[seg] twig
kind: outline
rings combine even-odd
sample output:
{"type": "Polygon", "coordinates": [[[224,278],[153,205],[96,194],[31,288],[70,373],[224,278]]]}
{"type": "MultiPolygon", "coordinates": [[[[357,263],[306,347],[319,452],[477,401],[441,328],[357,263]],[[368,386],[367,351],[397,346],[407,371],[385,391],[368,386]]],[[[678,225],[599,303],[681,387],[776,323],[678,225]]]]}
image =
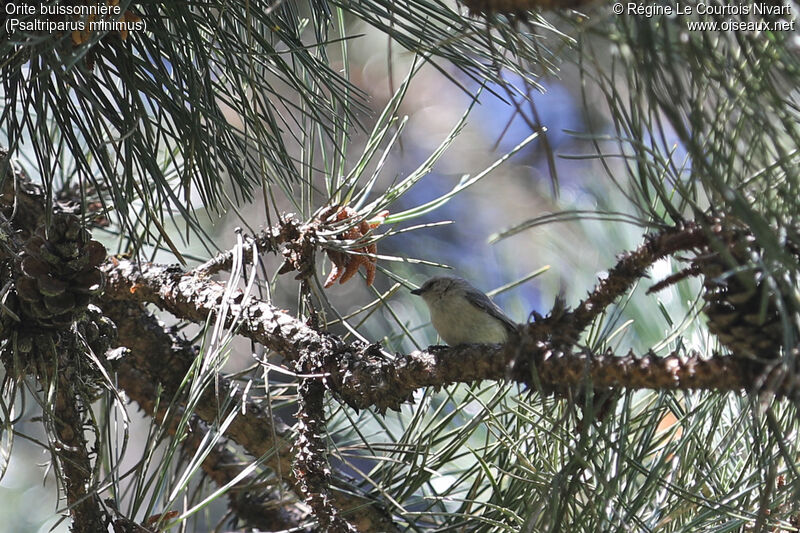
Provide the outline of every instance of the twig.
{"type": "MultiPolygon", "coordinates": [[[[105,298],[130,302],[153,303],[180,318],[202,323],[210,317],[216,316],[216,311],[225,294],[225,286],[206,277],[185,273],[180,267],[121,261],[107,263],[105,269],[107,276],[105,298]]],[[[334,353],[344,349],[345,345],[336,337],[319,333],[284,311],[258,299],[251,299],[246,307],[242,307],[243,293],[239,289],[233,293],[226,326],[232,326],[235,315],[241,317],[240,333],[283,355],[286,360],[297,360],[303,353],[310,352],[334,353]]]]}
{"type": "Polygon", "coordinates": [[[656,234],[647,236],[645,243],[636,250],[622,255],[613,269],[609,271],[607,278],[601,280],[589,297],[581,302],[572,313],[575,327],[579,332],[583,330],[615,300],[629,290],[633,284],[644,276],[646,271],[653,263],[678,251],[684,251],[699,247],[708,242],[707,235],[702,227],[694,223],[688,223],[683,227],[671,228],[656,234]]]}
{"type": "MultiPolygon", "coordinates": [[[[76,383],[66,368],[62,366],[55,377],[57,383],[53,402],[54,434],[58,439],[54,446],[54,455],[60,465],[66,498],[72,520],[71,531],[78,533],[105,533],[107,529],[108,517],[96,492],[96,485],[93,480],[93,470],[87,441],[84,432],[84,419],[76,383]]],[[[46,391],[48,386],[47,382],[53,378],[51,369],[42,368],[42,374],[49,376],[42,383],[46,391]]],[[[60,354],[58,358],[65,359],[60,354]]]]}
{"type": "Polygon", "coordinates": [[[359,531],[343,517],[335,504],[330,491],[331,473],[327,458],[327,451],[324,441],[326,433],[325,429],[324,396],[325,388],[321,381],[309,378],[303,380],[299,386],[298,427],[298,434],[294,445],[295,453],[294,473],[306,501],[312,508],[320,530],[335,533],[355,533],[359,531]]]}
{"type": "Polygon", "coordinates": [[[701,274],[702,270],[699,265],[693,263],[693,265],[667,277],[650,287],[646,292],[647,295],[659,292],[665,288],[688,278],[697,276],[701,274]]]}
{"type": "MultiPolygon", "coordinates": [[[[298,238],[299,234],[299,223],[294,216],[290,214],[282,217],[278,225],[266,228],[259,233],[255,238],[245,237],[244,255],[248,257],[252,255],[252,249],[254,245],[260,252],[270,252],[277,253],[278,245],[298,238]]],[[[193,270],[193,274],[200,276],[210,276],[218,272],[231,269],[235,250],[228,250],[200,265],[193,270]]]]}

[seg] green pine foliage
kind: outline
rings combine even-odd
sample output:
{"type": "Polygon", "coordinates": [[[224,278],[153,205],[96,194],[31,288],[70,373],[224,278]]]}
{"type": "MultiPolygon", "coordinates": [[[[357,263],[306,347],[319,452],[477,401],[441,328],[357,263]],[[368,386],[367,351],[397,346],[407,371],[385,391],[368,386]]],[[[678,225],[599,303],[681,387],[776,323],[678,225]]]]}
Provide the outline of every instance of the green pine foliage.
{"type": "MultiPolygon", "coordinates": [[[[544,152],[546,207],[513,219],[480,219],[493,243],[524,248],[561,239],[595,247],[596,261],[568,278],[567,303],[574,306],[595,284],[596,273],[614,266],[614,254],[637,247],[644,234],[691,220],[724,219],[752,236],[753,245],[735,257],[721,253],[713,277],[723,287],[734,274],[751,280],[754,287],[736,316],[770,311],[771,325],[781,323],[779,364],[789,373],[795,369],[800,323],[800,221],[800,41],[793,31],[692,31],[694,22],[795,20],[800,8],[792,2],[788,16],[614,15],[610,4],[594,3],[575,10],[531,11],[525,16],[471,15],[458,3],[429,0],[186,2],[123,2],[119,5],[145,22],[144,31],[91,33],[78,44],[72,32],[23,32],[0,29],[0,143],[47,193],[51,207],[68,198],[87,221],[103,217],[91,235],[113,251],[145,260],[194,266],[225,247],[214,225],[233,219],[249,233],[276,224],[287,210],[306,222],[333,206],[350,206],[357,218],[319,231],[315,267],[304,283],[277,274],[284,258],[238,255],[225,281],[345,339],[382,343],[384,357],[427,347],[424,310],[404,296],[404,288],[446,263],[428,243],[448,220],[434,219],[458,198],[473,212],[490,211],[488,197],[501,172],[516,173],[533,146],[544,152]],[[477,106],[497,97],[528,126],[509,148],[445,185],[433,171],[469,133],[477,106]],[[468,100],[459,118],[412,169],[400,169],[397,159],[413,145],[408,118],[415,84],[433,70],[468,100]],[[580,98],[582,130],[568,132],[581,152],[554,151],[536,106],[538,97],[561,76],[580,98]],[[354,70],[361,43],[378,34],[385,40],[392,92],[383,102],[371,97],[354,70]],[[367,289],[357,275],[347,295],[322,288],[333,259],[361,254],[377,244],[379,282],[367,289]],[[591,163],[595,175],[569,177],[593,205],[568,199],[562,166],[574,160],[591,163]],[[364,244],[349,233],[362,221],[374,225],[364,244]]],[[[398,412],[357,411],[327,394],[325,442],[335,482],[332,492],[367,494],[402,531],[794,531],[800,528],[797,407],[793,402],[764,394],[616,390],[609,413],[602,414],[600,394],[555,395],[509,383],[488,381],[421,390],[398,412]]],[[[276,489],[275,506],[296,504],[283,472],[272,470],[275,448],[255,458],[227,440],[227,431],[244,410],[231,395],[192,454],[182,447],[206,391],[219,390],[221,378],[291,422],[299,380],[275,354],[248,343],[222,321],[196,324],[164,315],[163,319],[200,348],[175,397],[158,399],[174,427],[139,415],[112,375],[103,375],[100,398],[84,398],[99,496],[114,502],[116,512],[141,522],[157,513],[180,511],[158,525],[168,531],[245,527],[244,520],[227,521],[225,496],[236,481],[217,485],[202,474],[201,462],[220,445],[243,465],[253,486],[276,489]]],[[[704,284],[690,277],[648,296],[647,287],[687,266],[682,257],[662,261],[641,284],[597,318],[579,342],[588,349],[708,355],[732,348],[709,331],[702,313],[704,284]]],[[[29,422],[49,408],[53,393],[7,371],[0,408],[0,474],[7,473],[22,442],[55,449],[29,422]]],[[[517,264],[518,257],[500,259],[509,294],[535,277],[552,302],[562,265],[517,264]]],[[[541,257],[555,258],[558,251],[541,244],[541,257]]],[[[583,250],[571,249],[572,261],[580,264],[583,250]]],[[[44,284],[45,272],[27,277],[44,284]]],[[[315,528],[313,514],[300,527],[315,528]]],[[[531,306],[520,297],[510,305],[531,306]]]]}

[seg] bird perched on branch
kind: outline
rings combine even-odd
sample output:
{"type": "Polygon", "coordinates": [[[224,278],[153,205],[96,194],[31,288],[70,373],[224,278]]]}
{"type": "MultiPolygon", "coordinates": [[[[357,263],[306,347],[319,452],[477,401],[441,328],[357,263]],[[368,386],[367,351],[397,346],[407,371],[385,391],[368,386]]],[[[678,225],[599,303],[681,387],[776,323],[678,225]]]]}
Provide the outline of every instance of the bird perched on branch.
{"type": "Polygon", "coordinates": [[[450,276],[439,276],[428,279],[420,288],[411,291],[411,293],[422,297],[429,309],[433,326],[445,342],[450,345],[466,343],[502,343],[507,340],[509,333],[515,331],[517,325],[485,294],[460,277],[450,276]]]}

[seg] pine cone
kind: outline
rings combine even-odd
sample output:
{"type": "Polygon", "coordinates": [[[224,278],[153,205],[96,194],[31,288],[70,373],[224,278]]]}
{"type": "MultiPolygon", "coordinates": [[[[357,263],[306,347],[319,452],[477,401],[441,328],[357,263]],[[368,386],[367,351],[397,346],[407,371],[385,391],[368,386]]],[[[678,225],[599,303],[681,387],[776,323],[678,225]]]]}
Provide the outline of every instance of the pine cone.
{"type": "Polygon", "coordinates": [[[722,249],[707,247],[693,260],[693,264],[704,277],[704,311],[708,318],[708,329],[728,348],[735,354],[764,361],[777,358],[783,343],[781,318],[770,288],[765,283],[763,270],[754,264],[753,259],[761,255],[761,251],[755,244],[753,235],[743,229],[725,228],[721,222],[711,228],[719,239],[718,244],[722,244],[722,249]]]}
{"type": "Polygon", "coordinates": [[[25,243],[23,256],[16,266],[17,274],[16,287],[22,315],[33,320],[38,327],[61,329],[68,327],[84,313],[92,295],[101,291],[104,285],[104,277],[98,266],[104,261],[106,254],[105,248],[98,242],[90,239],[89,233],[81,227],[80,219],[76,216],[60,213],[55,215],[48,233],[42,226],[25,243]]]}
{"type": "Polygon", "coordinates": [[[82,335],[87,344],[98,357],[101,361],[105,361],[104,354],[110,349],[116,346],[118,335],[116,326],[112,320],[102,314],[102,309],[90,304],[87,308],[84,318],[77,324],[77,329],[82,335]]]}
{"type": "Polygon", "coordinates": [[[116,346],[118,337],[116,325],[108,317],[104,316],[101,309],[90,304],[83,316],[76,324],[76,328],[80,335],[80,343],[72,353],[85,353],[83,343],[92,351],[95,357],[79,357],[69,365],[76,370],[76,383],[80,383],[83,391],[90,400],[97,399],[109,384],[100,369],[96,367],[97,362],[103,366],[106,374],[110,373],[115,369],[114,362],[106,356],[108,350],[116,346]]]}

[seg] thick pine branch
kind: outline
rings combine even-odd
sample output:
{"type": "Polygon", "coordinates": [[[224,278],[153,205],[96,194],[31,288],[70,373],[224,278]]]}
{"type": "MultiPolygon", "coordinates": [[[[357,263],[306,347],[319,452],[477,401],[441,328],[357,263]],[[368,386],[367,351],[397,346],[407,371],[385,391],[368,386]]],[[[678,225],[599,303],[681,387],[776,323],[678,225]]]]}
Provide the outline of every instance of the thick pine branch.
{"type": "MultiPolygon", "coordinates": [[[[622,258],[623,268],[614,268],[588,300],[573,312],[563,312],[522,327],[518,335],[503,346],[466,345],[402,355],[387,361],[376,345],[366,346],[359,343],[346,344],[336,336],[320,333],[266,302],[254,299],[241,306],[242,294],[235,291],[230,316],[244,316],[236,331],[281,354],[288,361],[297,361],[304,353],[314,353],[322,364],[318,371],[324,373],[331,391],[350,405],[357,408],[398,409],[416,389],[428,386],[440,387],[454,383],[509,379],[523,383],[532,383],[532,368],[546,389],[590,383],[598,387],[669,389],[740,390],[755,390],[764,376],[744,371],[748,363],[737,355],[705,358],[698,355],[682,358],[675,354],[665,357],[649,354],[642,357],[618,356],[610,352],[595,354],[572,347],[585,320],[615,299],[611,297],[643,273],[642,263],[649,263],[661,256],[649,243],[640,250],[622,258]]],[[[154,303],[181,318],[201,322],[214,318],[226,288],[215,281],[185,273],[178,268],[125,261],[110,269],[106,297],[154,303]]],[[[654,240],[672,251],[694,245],[704,238],[701,231],[693,228],[686,233],[654,240]]],[[[778,394],[792,395],[795,388],[792,380],[784,380],[771,386],[778,394]]],[[[228,326],[234,326],[234,319],[230,317],[228,326]]]]}
{"type": "MultiPolygon", "coordinates": [[[[130,355],[124,358],[118,369],[120,384],[128,396],[139,404],[147,414],[161,421],[164,407],[178,394],[181,383],[194,362],[197,352],[188,341],[168,331],[161,322],[138,305],[125,302],[107,302],[106,312],[118,325],[119,343],[131,350],[130,355]],[[162,388],[160,403],[156,386],[157,382],[162,388]],[[162,409],[156,413],[156,406],[161,405],[162,409]]],[[[194,409],[194,414],[208,425],[219,419],[219,406],[232,398],[232,403],[243,408],[226,429],[226,437],[241,445],[251,456],[264,458],[264,463],[298,495],[304,494],[300,481],[295,477],[292,468],[293,456],[291,449],[293,434],[288,425],[275,415],[269,413],[258,403],[251,400],[225,378],[219,377],[219,397],[210,386],[202,394],[194,409]]],[[[331,493],[336,506],[341,509],[359,508],[359,515],[355,521],[362,531],[368,531],[370,525],[379,524],[382,530],[394,530],[386,514],[378,509],[372,499],[349,492],[338,491],[331,493]]],[[[264,502],[249,495],[237,495],[231,506],[238,516],[253,524],[297,519],[299,511],[277,513],[264,502]]],[[[229,480],[235,477],[224,471],[213,474],[209,470],[226,462],[211,459],[215,465],[204,464],[204,469],[212,479],[229,480]]]]}
{"type": "Polygon", "coordinates": [[[94,482],[92,460],[88,443],[84,434],[84,409],[79,404],[80,400],[73,376],[61,369],[57,375],[53,409],[55,435],[58,439],[55,444],[55,454],[58,458],[67,501],[72,522],[71,530],[75,533],[100,533],[107,530],[106,526],[108,519],[96,491],[97,487],[94,482]]]}
{"type": "MultiPolygon", "coordinates": [[[[214,318],[225,297],[227,287],[202,275],[194,275],[185,272],[179,267],[115,260],[106,264],[107,283],[104,298],[129,302],[152,303],[182,319],[203,323],[210,318],[214,318]]],[[[279,353],[289,361],[298,359],[305,353],[337,353],[345,349],[345,345],[336,337],[319,333],[284,311],[268,303],[252,298],[246,301],[242,291],[236,290],[227,303],[230,307],[225,326],[232,326],[237,316],[242,321],[239,332],[279,353]]]]}
{"type": "Polygon", "coordinates": [[[299,397],[297,417],[298,421],[298,435],[294,445],[295,454],[294,473],[306,502],[310,505],[318,522],[320,530],[335,533],[354,533],[358,531],[339,510],[330,487],[332,478],[327,456],[324,401],[325,387],[318,379],[308,378],[302,380],[299,386],[299,397]]]}
{"type": "MultiPolygon", "coordinates": [[[[182,382],[194,364],[199,353],[188,341],[167,331],[165,326],[158,319],[136,304],[114,302],[106,305],[104,311],[118,325],[119,343],[131,351],[130,355],[124,358],[119,369],[129,374],[135,371],[141,374],[145,381],[135,380],[123,385],[127,393],[132,394],[135,387],[159,383],[164,390],[162,401],[169,401],[177,395],[182,382]]],[[[207,388],[200,397],[194,410],[195,414],[208,423],[219,420],[221,405],[227,401],[241,407],[242,411],[231,423],[226,432],[227,437],[244,447],[256,457],[267,456],[267,464],[275,473],[289,474],[291,466],[291,457],[288,447],[292,434],[289,426],[277,416],[271,416],[257,403],[246,397],[238,387],[221,377],[218,383],[219,396],[215,394],[214,387],[207,388]]],[[[137,392],[135,396],[149,402],[157,402],[157,397],[137,392]]]]}
{"type": "MultiPolygon", "coordinates": [[[[238,482],[227,491],[230,508],[237,516],[248,524],[265,530],[275,530],[297,528],[304,523],[306,513],[293,502],[281,497],[278,491],[265,491],[259,488],[261,481],[252,474],[243,474],[246,465],[242,465],[240,459],[230,452],[224,439],[214,446],[202,463],[202,470],[221,488],[238,477],[238,482]]],[[[160,402],[158,381],[145,372],[140,372],[131,362],[123,362],[118,369],[119,384],[129,397],[139,405],[145,413],[159,423],[164,425],[170,435],[175,436],[178,431],[178,424],[183,413],[181,409],[172,410],[167,418],[170,397],[168,391],[163,389],[160,402]]],[[[196,414],[191,416],[188,423],[189,427],[181,444],[185,454],[190,457],[194,455],[203,443],[209,430],[208,425],[196,414]]]]}

